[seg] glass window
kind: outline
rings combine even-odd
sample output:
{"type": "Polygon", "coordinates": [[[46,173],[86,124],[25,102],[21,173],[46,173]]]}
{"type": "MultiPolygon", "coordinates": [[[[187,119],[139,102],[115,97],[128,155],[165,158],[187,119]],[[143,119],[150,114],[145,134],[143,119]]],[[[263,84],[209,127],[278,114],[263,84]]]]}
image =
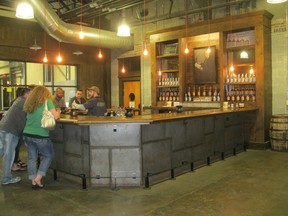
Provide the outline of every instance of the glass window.
{"type": "Polygon", "coordinates": [[[23,87],[31,85],[44,85],[50,90],[52,94],[57,87],[62,87],[64,91],[65,102],[68,104],[70,98],[74,96],[77,88],[77,66],[69,65],[55,65],[36,63],[27,62],[5,61],[0,61],[0,90],[1,88],[0,97],[0,110],[8,109],[10,105],[10,101],[16,97],[15,92],[18,87],[23,87]]]}

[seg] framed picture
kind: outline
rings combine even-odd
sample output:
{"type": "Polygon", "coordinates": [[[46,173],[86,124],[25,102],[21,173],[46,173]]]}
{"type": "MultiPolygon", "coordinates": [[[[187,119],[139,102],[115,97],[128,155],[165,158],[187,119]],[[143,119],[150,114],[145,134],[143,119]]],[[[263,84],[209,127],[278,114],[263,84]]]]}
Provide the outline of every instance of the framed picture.
{"type": "Polygon", "coordinates": [[[216,47],[214,46],[210,46],[210,53],[208,50],[209,47],[195,48],[193,54],[193,71],[194,83],[197,84],[210,84],[217,83],[217,76],[216,55],[216,47]]]}
{"type": "Polygon", "coordinates": [[[165,45],[164,49],[164,53],[162,54],[166,55],[170,55],[177,54],[178,52],[178,43],[174,43],[176,44],[169,44],[165,45]]]}

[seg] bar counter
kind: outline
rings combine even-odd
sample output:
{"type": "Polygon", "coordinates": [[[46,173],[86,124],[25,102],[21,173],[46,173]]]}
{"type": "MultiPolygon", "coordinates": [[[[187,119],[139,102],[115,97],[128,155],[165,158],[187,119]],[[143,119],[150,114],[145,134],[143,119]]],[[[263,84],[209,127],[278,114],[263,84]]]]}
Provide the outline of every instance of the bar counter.
{"type": "Polygon", "coordinates": [[[88,183],[93,186],[117,187],[126,186],[141,186],[156,183],[202,166],[245,150],[245,144],[249,139],[251,129],[258,109],[254,107],[239,109],[217,109],[186,111],[179,113],[169,113],[133,116],[134,117],[97,117],[81,115],[74,117],[67,115],[62,115],[58,121],[55,130],[50,132],[54,144],[55,156],[52,168],[63,173],[75,176],[86,176],[88,183]]]}

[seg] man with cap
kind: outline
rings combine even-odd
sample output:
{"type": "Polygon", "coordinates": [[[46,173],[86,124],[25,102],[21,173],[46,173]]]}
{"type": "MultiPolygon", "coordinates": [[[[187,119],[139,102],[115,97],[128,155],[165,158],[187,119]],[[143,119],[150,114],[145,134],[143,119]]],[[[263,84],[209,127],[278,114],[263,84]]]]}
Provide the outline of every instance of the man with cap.
{"type": "Polygon", "coordinates": [[[107,111],[106,104],[102,98],[100,96],[100,91],[98,87],[96,86],[90,86],[92,87],[88,88],[88,98],[90,99],[83,104],[78,104],[75,102],[72,103],[72,107],[80,110],[84,110],[87,109],[88,111],[88,115],[99,116],[104,116],[104,115],[107,111]]]}

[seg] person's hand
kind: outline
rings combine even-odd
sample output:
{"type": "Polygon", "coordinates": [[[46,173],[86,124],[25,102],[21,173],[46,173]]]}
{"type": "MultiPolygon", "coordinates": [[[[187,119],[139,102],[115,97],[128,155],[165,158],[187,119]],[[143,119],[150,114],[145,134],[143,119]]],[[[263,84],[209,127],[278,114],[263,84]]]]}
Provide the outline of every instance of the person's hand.
{"type": "Polygon", "coordinates": [[[75,101],[73,101],[71,105],[72,105],[72,108],[76,108],[76,104],[77,105],[75,101]]]}

